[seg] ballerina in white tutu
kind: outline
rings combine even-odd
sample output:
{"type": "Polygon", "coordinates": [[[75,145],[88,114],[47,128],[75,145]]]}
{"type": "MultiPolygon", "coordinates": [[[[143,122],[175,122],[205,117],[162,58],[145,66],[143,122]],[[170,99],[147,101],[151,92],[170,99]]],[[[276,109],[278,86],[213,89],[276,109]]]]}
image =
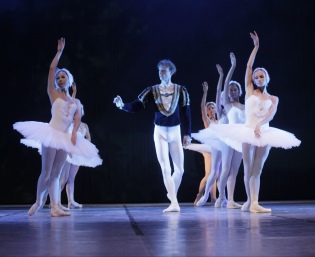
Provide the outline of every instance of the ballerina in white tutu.
{"type": "Polygon", "coordinates": [[[47,91],[52,107],[51,109],[52,117],[49,123],[31,121],[21,122],[16,122],[12,127],[20,132],[26,139],[20,141],[28,146],[38,148],[41,154],[42,166],[40,177],[39,176],[37,187],[36,201],[28,212],[29,216],[34,214],[43,206],[43,199],[48,188],[50,197],[51,211],[51,216],[55,217],[64,216],[69,216],[70,212],[64,211],[62,207],[59,203],[59,180],[62,168],[64,166],[68,154],[72,155],[71,162],[77,165],[84,165],[94,167],[102,164],[102,159],[99,157],[97,148],[87,140],[76,133],[79,127],[81,120],[80,102],[70,96],[68,90],[73,81],[73,77],[67,69],[58,69],[57,66],[65,45],[65,38],[58,39],[57,52],[50,66],[48,77],[47,91]],[[74,123],[72,132],[68,131],[72,122],[74,123]]]}
{"type": "MultiPolygon", "coordinates": [[[[217,151],[214,152],[217,162],[221,162],[221,169],[218,174],[218,180],[217,184],[219,193],[219,196],[213,207],[241,208],[241,205],[234,202],[234,193],[236,178],[242,159],[242,155],[238,152],[217,138],[211,129],[212,125],[209,128],[196,133],[191,134],[195,139],[213,146],[212,149],[217,151]],[[227,186],[228,198],[226,200],[225,190],[227,186]]],[[[219,123],[222,124],[245,123],[244,109],[244,105],[240,103],[239,99],[242,93],[241,87],[239,83],[231,80],[233,74],[236,66],[236,59],[234,54],[230,52],[231,67],[225,80],[223,93],[221,95],[222,83],[218,83],[217,92],[217,107],[220,118],[219,123]]],[[[197,206],[201,206],[205,204],[208,198],[209,190],[214,187],[214,177],[211,175],[207,181],[205,193],[197,203],[197,206]]],[[[222,69],[219,65],[219,75],[222,69]]]]}
{"type": "MultiPolygon", "coordinates": [[[[198,193],[194,203],[195,207],[199,200],[204,194],[207,180],[211,173],[212,161],[211,152],[212,150],[210,145],[206,144],[201,144],[191,143],[183,148],[186,149],[196,151],[201,153],[204,157],[204,161],[205,175],[200,182],[198,193]]],[[[206,102],[208,90],[208,85],[207,81],[202,83],[203,90],[203,94],[201,102],[201,110],[202,118],[205,128],[209,127],[211,123],[217,123],[216,112],[216,104],[213,102],[206,102]]],[[[213,185],[210,192],[211,202],[214,204],[216,200],[216,181],[214,181],[213,185]]],[[[219,81],[222,80],[223,72],[221,77],[220,75],[219,81]]]]}
{"type": "Polygon", "coordinates": [[[269,122],[273,119],[276,113],[279,100],[277,96],[270,95],[267,91],[267,87],[270,80],[268,72],[263,68],[256,68],[253,72],[252,68],[259,46],[259,39],[257,33],[249,33],[254,43],[254,48],[248,60],[245,78],[245,88],[246,92],[245,99],[245,115],[246,119],[245,124],[216,125],[211,127],[215,134],[222,140],[229,145],[242,153],[244,169],[244,180],[247,197],[247,201],[242,205],[242,211],[249,211],[253,213],[260,213],[271,212],[271,209],[265,208],[258,204],[258,199],[260,187],[260,178],[264,164],[269,154],[271,147],[280,147],[286,149],[299,146],[301,142],[293,134],[286,131],[269,126],[269,122]],[[258,87],[255,90],[253,83],[258,87]]]}

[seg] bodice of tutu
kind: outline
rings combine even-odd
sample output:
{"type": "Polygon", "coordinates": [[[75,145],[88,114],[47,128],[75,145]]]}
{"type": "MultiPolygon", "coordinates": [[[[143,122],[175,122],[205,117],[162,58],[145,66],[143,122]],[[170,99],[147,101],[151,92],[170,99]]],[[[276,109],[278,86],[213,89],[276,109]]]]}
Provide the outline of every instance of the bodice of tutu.
{"type": "Polygon", "coordinates": [[[49,123],[50,126],[55,129],[61,132],[67,132],[70,126],[73,121],[73,117],[76,110],[76,104],[74,103],[70,103],[60,98],[58,98],[53,102],[51,110],[52,117],[49,123]]]}
{"type": "Polygon", "coordinates": [[[245,111],[239,108],[233,106],[229,111],[227,115],[229,123],[230,124],[244,124],[245,122],[245,111]]]}
{"type": "MultiPolygon", "coordinates": [[[[251,127],[251,128],[255,128],[255,126],[269,114],[269,110],[272,104],[271,100],[269,99],[265,100],[261,100],[260,98],[255,95],[250,95],[245,102],[245,110],[246,120],[245,125],[251,127]]],[[[264,127],[269,127],[269,123],[267,123],[262,126],[264,127]]]]}

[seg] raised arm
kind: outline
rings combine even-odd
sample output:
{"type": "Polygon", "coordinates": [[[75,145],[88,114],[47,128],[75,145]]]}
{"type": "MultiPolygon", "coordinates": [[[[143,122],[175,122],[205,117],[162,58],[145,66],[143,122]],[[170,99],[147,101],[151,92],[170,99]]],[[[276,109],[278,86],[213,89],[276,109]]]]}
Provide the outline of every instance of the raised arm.
{"type": "Polygon", "coordinates": [[[229,84],[231,80],[233,74],[236,66],[236,58],[234,54],[235,53],[230,53],[231,67],[226,77],[224,85],[222,100],[222,104],[228,113],[229,110],[227,110],[227,106],[230,102],[229,93],[229,84]]]}
{"type": "Polygon", "coordinates": [[[55,72],[60,58],[62,54],[63,50],[65,46],[65,39],[63,38],[58,39],[57,52],[54,58],[51,63],[49,71],[47,88],[47,92],[49,96],[51,103],[57,98],[57,90],[55,86],[55,72]]]}
{"type": "Polygon", "coordinates": [[[208,84],[207,82],[203,82],[202,84],[203,90],[203,94],[201,102],[201,110],[202,118],[205,128],[207,128],[210,124],[210,120],[208,116],[207,115],[207,110],[206,103],[208,88],[208,84]]]}
{"type": "Polygon", "coordinates": [[[217,86],[216,99],[217,114],[217,118],[219,119],[224,115],[224,111],[222,107],[222,103],[221,98],[222,87],[223,77],[224,75],[222,67],[218,64],[217,63],[216,67],[218,71],[219,75],[219,78],[217,86]]]}
{"type": "Polygon", "coordinates": [[[252,81],[252,67],[259,47],[259,39],[257,34],[254,30],[254,33],[250,33],[251,38],[253,39],[254,47],[248,61],[246,69],[245,80],[245,89],[246,93],[245,98],[246,99],[252,94],[254,89],[252,81]]]}

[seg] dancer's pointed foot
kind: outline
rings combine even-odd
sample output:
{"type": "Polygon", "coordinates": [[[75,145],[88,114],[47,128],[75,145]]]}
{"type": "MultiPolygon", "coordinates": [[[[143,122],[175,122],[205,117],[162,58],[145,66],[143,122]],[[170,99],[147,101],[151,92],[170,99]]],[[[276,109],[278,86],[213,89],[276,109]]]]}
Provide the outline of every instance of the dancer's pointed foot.
{"type": "Polygon", "coordinates": [[[247,201],[242,205],[241,210],[245,212],[245,211],[249,211],[250,205],[250,201],[247,201]]]}
{"type": "Polygon", "coordinates": [[[198,193],[194,202],[194,206],[196,206],[197,202],[199,201],[202,196],[202,193],[198,193]]]}
{"type": "Polygon", "coordinates": [[[230,209],[241,209],[242,207],[243,206],[239,204],[233,201],[234,200],[229,200],[227,203],[227,208],[230,209]]]}
{"type": "Polygon", "coordinates": [[[179,204],[171,204],[169,207],[163,210],[163,213],[170,212],[180,212],[180,209],[179,204]]]}
{"type": "Polygon", "coordinates": [[[82,208],[83,205],[78,203],[74,201],[75,202],[69,202],[68,204],[68,208],[71,209],[78,208],[82,208]]]}
{"type": "Polygon", "coordinates": [[[227,205],[227,200],[225,199],[218,198],[215,203],[214,206],[216,208],[222,207],[226,207],[227,205]]]}
{"type": "Polygon", "coordinates": [[[29,208],[28,215],[30,216],[34,215],[40,208],[40,207],[36,202],[35,205],[34,203],[30,209],[29,208]]]}
{"type": "Polygon", "coordinates": [[[201,206],[205,205],[208,199],[209,195],[205,195],[205,193],[196,204],[197,207],[201,207],[201,206]]]}
{"type": "Polygon", "coordinates": [[[64,211],[70,211],[70,208],[68,208],[64,206],[60,203],[58,203],[58,208],[64,211]]]}
{"type": "Polygon", "coordinates": [[[54,217],[70,216],[70,212],[68,212],[61,210],[58,206],[56,207],[51,208],[51,216],[54,217]]]}
{"type": "Polygon", "coordinates": [[[250,212],[253,213],[270,213],[271,211],[271,209],[269,208],[265,208],[261,206],[257,203],[253,204],[251,204],[250,208],[250,212]]]}

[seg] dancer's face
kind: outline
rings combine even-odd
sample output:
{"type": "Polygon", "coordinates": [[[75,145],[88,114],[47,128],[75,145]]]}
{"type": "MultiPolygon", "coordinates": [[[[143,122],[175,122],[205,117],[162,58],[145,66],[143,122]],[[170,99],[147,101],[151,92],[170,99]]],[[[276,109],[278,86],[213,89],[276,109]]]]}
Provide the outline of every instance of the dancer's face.
{"type": "Polygon", "coordinates": [[[58,86],[62,89],[68,87],[69,85],[68,77],[66,73],[62,71],[58,73],[56,77],[56,79],[58,86]]]}
{"type": "Polygon", "coordinates": [[[257,87],[259,87],[266,86],[267,84],[266,77],[265,73],[261,70],[259,70],[255,72],[254,77],[254,82],[257,87]]]}
{"type": "Polygon", "coordinates": [[[240,94],[238,86],[234,84],[231,84],[229,87],[229,93],[231,98],[233,99],[237,99],[239,98],[239,94],[240,94]]]}
{"type": "Polygon", "coordinates": [[[159,67],[159,77],[161,81],[165,81],[166,82],[170,81],[172,74],[172,72],[170,71],[168,66],[164,65],[163,65],[159,67]]]}
{"type": "Polygon", "coordinates": [[[215,118],[216,110],[215,106],[212,104],[208,104],[207,107],[207,114],[209,118],[215,118]]]}

